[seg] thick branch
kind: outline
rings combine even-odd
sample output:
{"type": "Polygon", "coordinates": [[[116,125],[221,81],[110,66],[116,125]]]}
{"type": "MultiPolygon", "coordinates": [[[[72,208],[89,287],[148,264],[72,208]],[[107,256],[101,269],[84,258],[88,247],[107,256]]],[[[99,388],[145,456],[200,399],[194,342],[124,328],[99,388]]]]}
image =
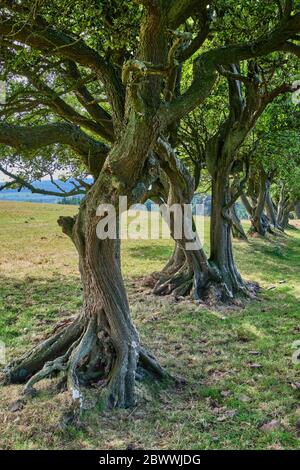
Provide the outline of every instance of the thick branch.
{"type": "Polygon", "coordinates": [[[292,84],[285,83],[278,86],[264,96],[264,100],[268,103],[272,102],[272,101],[280,95],[286,93],[291,93],[297,91],[299,88],[299,86],[297,87],[292,84]]]}
{"type": "Polygon", "coordinates": [[[236,191],[232,196],[230,200],[222,209],[222,214],[226,212],[229,208],[233,206],[238,199],[243,193],[244,188],[249,177],[250,163],[248,157],[245,162],[245,174],[241,181],[238,184],[237,190],[236,191]]]}
{"type": "Polygon", "coordinates": [[[115,117],[118,121],[122,119],[124,111],[125,90],[114,67],[103,59],[97,52],[85,44],[83,40],[79,38],[75,39],[62,31],[55,30],[48,25],[41,26],[37,24],[29,25],[25,23],[19,24],[2,15],[0,26],[0,35],[11,41],[19,41],[40,50],[53,56],[58,56],[78,63],[95,71],[100,80],[102,81],[106,89],[115,117]]]}
{"type": "Polygon", "coordinates": [[[239,73],[235,73],[229,70],[227,70],[223,67],[221,66],[217,68],[218,72],[223,76],[227,78],[249,84],[253,83],[252,82],[252,78],[245,76],[239,73]]]}
{"type": "Polygon", "coordinates": [[[203,102],[210,93],[215,83],[217,76],[217,69],[221,66],[239,62],[240,61],[263,56],[277,50],[282,50],[286,45],[287,40],[300,31],[300,13],[299,13],[281,22],[278,27],[255,42],[237,45],[231,45],[208,51],[199,56],[194,62],[194,78],[192,83],[188,90],[181,96],[170,103],[165,103],[160,112],[160,117],[165,126],[169,126],[172,122],[181,118],[203,102]]]}
{"type": "Polygon", "coordinates": [[[47,125],[31,127],[18,126],[0,123],[0,143],[4,144],[19,150],[23,150],[27,151],[36,150],[49,145],[58,143],[70,146],[79,154],[83,157],[83,160],[90,172],[97,175],[101,169],[105,160],[109,150],[107,146],[100,142],[94,140],[77,127],[73,125],[65,123],[55,123],[47,125]]]}
{"type": "Polygon", "coordinates": [[[24,72],[37,90],[42,93],[45,98],[43,101],[51,109],[59,115],[64,118],[97,134],[105,139],[110,140],[111,134],[100,124],[84,116],[79,113],[61,98],[47,85],[40,80],[36,75],[32,73],[28,70],[24,70],[24,72]]]}
{"type": "Polygon", "coordinates": [[[160,161],[161,167],[167,175],[169,179],[177,189],[179,191],[184,194],[187,200],[191,199],[194,191],[194,183],[193,179],[184,164],[183,161],[178,158],[174,150],[169,143],[161,138],[158,138],[155,148],[157,154],[160,161]],[[189,190],[190,194],[185,194],[189,190]]]}
{"type": "Polygon", "coordinates": [[[173,0],[169,2],[169,7],[167,13],[167,17],[168,25],[172,28],[177,28],[181,24],[194,13],[201,10],[202,11],[210,2],[206,0],[173,0]]]}
{"type": "MultiPolygon", "coordinates": [[[[17,183],[20,187],[24,187],[28,189],[33,193],[61,197],[66,197],[75,196],[81,194],[85,194],[85,191],[82,189],[74,189],[70,191],[64,191],[60,192],[47,190],[43,190],[42,188],[37,188],[32,184],[25,180],[21,177],[12,173],[5,168],[0,164],[0,171],[4,173],[7,176],[13,179],[13,182],[8,183],[11,185],[17,183]]],[[[0,188],[2,190],[9,185],[5,185],[0,188]]]]}
{"type": "Polygon", "coordinates": [[[205,22],[202,27],[201,30],[194,39],[190,42],[189,46],[185,48],[182,52],[179,57],[179,62],[183,62],[190,58],[203,44],[207,38],[209,31],[209,23],[205,22]]]}
{"type": "MultiPolygon", "coordinates": [[[[112,118],[109,113],[98,104],[93,96],[84,84],[76,87],[74,92],[78,100],[90,115],[98,123],[104,128],[107,135],[107,140],[112,141],[114,140],[114,130],[113,125],[112,118]]],[[[81,77],[77,65],[73,62],[69,61],[68,66],[68,73],[73,80],[79,81],[81,77]]]]}

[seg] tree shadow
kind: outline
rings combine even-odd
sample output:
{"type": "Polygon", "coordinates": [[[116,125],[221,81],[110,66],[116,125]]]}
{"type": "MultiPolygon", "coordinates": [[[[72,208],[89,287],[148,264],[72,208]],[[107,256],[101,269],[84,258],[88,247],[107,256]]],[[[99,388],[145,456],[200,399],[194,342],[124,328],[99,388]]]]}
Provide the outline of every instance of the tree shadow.
{"type": "Polygon", "coordinates": [[[169,246],[154,244],[144,244],[146,245],[134,246],[126,247],[126,251],[130,253],[130,255],[138,258],[142,258],[144,261],[148,260],[152,260],[155,258],[162,261],[166,261],[171,255],[173,251],[173,246],[169,246]]]}
{"type": "Polygon", "coordinates": [[[242,251],[236,250],[236,256],[242,271],[250,277],[255,277],[258,273],[268,281],[272,279],[276,281],[284,280],[297,283],[299,282],[300,268],[300,242],[299,237],[295,238],[288,235],[279,238],[275,237],[267,240],[257,238],[249,244],[244,246],[242,251]],[[245,257],[249,258],[250,262],[245,265],[245,257]]]}
{"type": "Polygon", "coordinates": [[[16,347],[21,346],[24,341],[30,343],[35,342],[35,337],[46,332],[54,326],[54,324],[72,315],[76,314],[81,305],[81,288],[79,280],[77,277],[59,275],[48,278],[37,278],[29,276],[20,279],[4,276],[0,276],[0,339],[9,345],[16,347]]]}

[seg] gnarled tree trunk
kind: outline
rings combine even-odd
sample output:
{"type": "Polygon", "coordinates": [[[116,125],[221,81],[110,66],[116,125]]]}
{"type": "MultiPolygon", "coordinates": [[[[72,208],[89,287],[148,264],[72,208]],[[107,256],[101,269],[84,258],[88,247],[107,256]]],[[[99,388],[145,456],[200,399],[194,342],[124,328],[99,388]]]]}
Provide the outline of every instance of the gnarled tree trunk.
{"type": "Polygon", "coordinates": [[[246,241],[248,240],[245,232],[236,210],[236,205],[235,203],[231,205],[230,211],[230,215],[232,226],[232,234],[233,238],[246,241]]]}
{"type": "Polygon", "coordinates": [[[265,207],[266,213],[271,225],[275,228],[279,229],[280,227],[278,226],[276,214],[276,209],[274,205],[274,203],[271,196],[269,188],[268,188],[266,196],[266,200],[265,207]]]}
{"type": "Polygon", "coordinates": [[[210,252],[210,262],[219,273],[222,280],[223,286],[226,296],[232,298],[236,293],[247,293],[246,284],[242,279],[236,267],[233,255],[233,251],[231,235],[232,224],[230,214],[230,203],[231,197],[229,180],[230,172],[230,168],[219,165],[214,174],[212,182],[212,207],[211,222],[210,241],[211,245],[210,252]]]}
{"type": "Polygon", "coordinates": [[[293,203],[288,203],[283,206],[279,206],[277,218],[277,223],[279,227],[283,230],[287,229],[289,226],[290,213],[291,213],[293,207],[293,203]]]}
{"type": "Polygon", "coordinates": [[[174,251],[169,261],[160,273],[152,273],[157,282],[154,288],[154,293],[159,295],[173,294],[176,298],[190,294],[195,299],[200,299],[205,298],[211,281],[217,281],[216,274],[209,264],[207,258],[200,241],[197,236],[196,227],[192,215],[192,211],[185,212],[184,207],[191,204],[194,192],[194,181],[182,161],[178,159],[173,149],[169,143],[160,139],[157,146],[157,150],[161,160],[161,165],[169,179],[169,190],[167,207],[170,209],[176,205],[180,210],[182,217],[181,221],[175,218],[172,212],[168,221],[171,235],[175,241],[175,246],[174,251]],[[179,229],[179,237],[175,229],[179,229]]]}
{"type": "Polygon", "coordinates": [[[253,215],[251,219],[251,226],[249,232],[252,236],[255,232],[262,236],[265,236],[267,232],[272,232],[270,221],[268,217],[264,212],[269,192],[270,183],[265,172],[262,170],[260,171],[259,190],[257,199],[256,204],[252,211],[253,215]]]}
{"type": "Polygon", "coordinates": [[[285,230],[289,226],[289,222],[290,212],[291,212],[293,208],[293,204],[290,200],[289,194],[287,194],[284,184],[282,182],[281,186],[280,195],[277,211],[277,223],[281,230],[285,230]]]}
{"type": "MultiPolygon", "coordinates": [[[[145,7],[140,29],[139,46],[133,62],[129,61],[123,68],[123,83],[111,97],[115,139],[104,163],[95,175],[95,182],[82,203],[77,218],[60,218],[62,229],[72,240],[78,252],[80,269],[83,286],[84,301],[82,313],[72,323],[64,326],[50,338],[23,357],[6,367],[7,382],[26,382],[25,391],[31,392],[35,383],[55,371],[62,371],[67,377],[67,383],[74,399],[81,407],[85,406],[85,389],[91,385],[98,387],[99,394],[108,407],[130,407],[135,401],[134,386],[136,378],[146,373],[162,378],[167,375],[151,355],[141,347],[138,335],[132,321],[120,266],[120,250],[117,230],[115,237],[102,239],[97,236],[96,227],[105,215],[97,215],[100,203],[103,210],[113,206],[117,215],[119,208],[119,196],[127,196],[130,204],[140,201],[153,179],[151,170],[147,168],[154,145],[161,131],[157,113],[161,103],[162,73],[146,74],[147,64],[158,66],[167,65],[168,55],[168,41],[166,20],[163,10],[149,2],[145,7]],[[126,88],[126,99],[121,101],[126,88]]],[[[117,78],[111,72],[110,79],[117,78]]],[[[111,90],[108,78],[107,89],[111,90]]]]}
{"type": "Polygon", "coordinates": [[[166,377],[166,373],[158,364],[154,358],[141,347],[138,334],[132,322],[126,293],[120,267],[118,239],[99,240],[95,229],[99,219],[87,201],[83,202],[77,217],[61,217],[58,221],[64,231],[72,240],[79,254],[79,266],[83,288],[83,308],[77,318],[62,326],[51,336],[24,356],[8,365],[5,372],[8,383],[26,383],[24,393],[34,393],[34,384],[56,372],[62,372],[67,380],[67,385],[75,401],[82,408],[88,406],[85,395],[87,388],[92,386],[96,393],[96,398],[102,401],[105,407],[128,407],[133,405],[135,401],[134,387],[136,378],[151,374],[159,378],[166,377]]]}
{"type": "Polygon", "coordinates": [[[198,246],[194,249],[187,249],[187,244],[196,242],[196,239],[188,238],[183,237],[180,241],[176,239],[175,244],[174,252],[167,264],[160,273],[153,273],[157,281],[153,291],[156,295],[162,295],[173,294],[176,298],[190,294],[192,298],[196,300],[205,299],[208,294],[209,287],[212,280],[216,281],[218,279],[216,274],[209,264],[206,256],[202,247],[198,246]]]}

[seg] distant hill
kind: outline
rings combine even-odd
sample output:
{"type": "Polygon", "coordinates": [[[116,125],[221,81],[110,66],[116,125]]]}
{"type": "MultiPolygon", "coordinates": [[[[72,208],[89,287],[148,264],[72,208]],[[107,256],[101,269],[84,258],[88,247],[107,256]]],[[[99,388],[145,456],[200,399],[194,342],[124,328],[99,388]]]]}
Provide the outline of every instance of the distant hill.
{"type": "MultiPolygon", "coordinates": [[[[13,189],[7,189],[0,191],[0,200],[10,201],[19,201],[56,204],[78,204],[83,196],[82,195],[67,197],[50,196],[39,194],[32,194],[30,190],[24,188],[20,191],[13,189]]],[[[195,194],[193,201],[193,214],[210,216],[211,208],[211,195],[203,194],[195,194]]],[[[58,191],[57,187],[49,180],[44,180],[40,181],[37,181],[33,183],[36,188],[51,191],[58,191]]],[[[65,182],[58,180],[54,180],[63,190],[67,192],[73,189],[72,180],[69,180],[65,182]]],[[[237,204],[237,208],[240,218],[244,219],[248,218],[245,208],[239,201],[237,204]]],[[[152,205],[150,200],[146,204],[147,210],[155,210],[155,206],[152,205]]],[[[85,179],[86,182],[91,183],[93,179],[85,179]]],[[[4,183],[0,182],[0,186],[4,183]]]]}
{"type": "MultiPolygon", "coordinates": [[[[33,193],[28,189],[22,187],[22,190],[14,189],[5,189],[0,192],[0,200],[13,201],[38,202],[55,204],[63,202],[66,203],[75,203],[81,199],[82,195],[77,195],[75,201],[73,196],[68,198],[57,196],[51,196],[40,194],[33,193]]],[[[40,181],[36,181],[32,183],[36,188],[41,189],[48,191],[58,191],[58,188],[49,180],[42,180],[40,181]]],[[[71,182],[71,180],[64,182],[60,180],[54,180],[63,190],[67,192],[71,191],[74,187],[71,182]]],[[[85,182],[91,182],[91,179],[86,179],[85,182]]],[[[0,182],[0,186],[5,183],[0,182]]]]}

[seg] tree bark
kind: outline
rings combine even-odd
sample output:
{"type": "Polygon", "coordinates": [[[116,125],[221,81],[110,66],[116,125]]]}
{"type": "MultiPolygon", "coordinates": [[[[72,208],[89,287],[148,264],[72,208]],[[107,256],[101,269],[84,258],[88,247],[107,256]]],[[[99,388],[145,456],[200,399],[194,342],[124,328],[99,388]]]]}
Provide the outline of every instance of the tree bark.
{"type": "Polygon", "coordinates": [[[286,191],[284,184],[282,183],[280,192],[280,196],[277,211],[277,223],[280,228],[284,231],[287,227],[288,229],[290,213],[293,208],[293,204],[290,200],[290,198],[286,191]]]}
{"type": "Polygon", "coordinates": [[[252,218],[253,216],[253,209],[245,193],[243,191],[241,195],[241,197],[240,195],[243,204],[249,216],[249,218],[252,218]]]}
{"type": "Polygon", "coordinates": [[[257,200],[256,204],[253,210],[253,216],[251,219],[251,226],[249,232],[252,236],[255,232],[262,236],[265,236],[267,232],[272,232],[270,224],[270,221],[268,217],[264,212],[267,200],[267,196],[269,192],[270,183],[268,179],[266,174],[262,168],[260,171],[259,188],[257,200]]]}
{"type": "Polygon", "coordinates": [[[277,223],[276,210],[270,193],[270,189],[268,187],[266,197],[266,201],[265,208],[267,216],[271,224],[274,228],[279,228],[277,223]]]}
{"type": "Polygon", "coordinates": [[[196,227],[191,212],[188,215],[184,210],[184,206],[191,204],[194,192],[194,181],[192,177],[182,161],[178,159],[174,150],[169,143],[160,139],[157,148],[162,167],[169,179],[169,191],[167,205],[170,208],[175,205],[181,209],[181,213],[185,216],[181,220],[180,233],[179,238],[175,228],[176,219],[171,215],[169,222],[170,233],[175,242],[175,246],[174,251],[169,261],[160,273],[153,273],[153,277],[157,280],[154,290],[155,294],[160,295],[173,294],[176,298],[190,294],[196,300],[206,298],[211,281],[217,281],[217,277],[215,271],[210,266],[200,241],[197,237],[196,227]],[[186,230],[188,226],[190,230],[186,230]]]}
{"type": "MultiPolygon", "coordinates": [[[[198,245],[195,249],[187,249],[188,243],[195,243],[196,239],[183,236],[180,240],[176,239],[174,251],[169,261],[160,273],[153,274],[157,281],[153,292],[158,295],[165,295],[172,294],[177,298],[190,294],[193,299],[198,300],[207,298],[210,281],[217,280],[217,276],[209,264],[205,253],[202,247],[198,245]]],[[[194,231],[196,230],[194,223],[193,225],[194,231]]],[[[172,235],[172,225],[170,229],[172,235]]]]}
{"type": "Polygon", "coordinates": [[[119,240],[97,239],[96,226],[99,220],[93,208],[93,201],[87,197],[86,201],[81,204],[78,217],[61,217],[58,221],[64,233],[70,237],[78,251],[79,259],[79,266],[83,288],[83,311],[72,321],[61,327],[51,336],[24,356],[8,365],[5,371],[6,383],[26,383],[24,393],[34,393],[34,384],[56,372],[62,372],[67,381],[67,386],[75,402],[82,408],[89,406],[85,396],[87,388],[92,387],[97,390],[96,397],[106,407],[129,407],[135,403],[135,378],[150,375],[160,379],[168,376],[152,356],[141,347],[138,334],[131,320],[129,305],[120,267],[119,248],[119,240]]]}
{"type": "MultiPolygon", "coordinates": [[[[230,216],[230,210],[232,206],[229,178],[231,169],[231,163],[222,165],[226,160],[221,155],[217,169],[212,175],[213,187],[212,196],[213,200],[211,222],[211,256],[209,261],[201,245],[193,250],[186,250],[187,243],[193,241],[183,236],[181,240],[176,240],[177,246],[171,259],[161,273],[154,289],[155,293],[160,295],[173,293],[176,297],[190,294],[196,299],[204,299],[209,297],[219,301],[226,301],[233,298],[236,293],[250,294],[255,285],[248,287],[243,281],[236,268],[233,257],[231,236],[232,220],[230,216]],[[179,263],[173,262],[180,257],[179,263]]],[[[193,195],[194,183],[182,162],[178,161],[174,152],[170,147],[165,146],[160,149],[164,157],[164,170],[168,175],[170,183],[170,189],[168,201],[168,205],[178,204],[182,206],[190,203],[193,195]]],[[[174,227],[171,220],[170,230],[174,237],[174,227]]],[[[214,153],[209,160],[216,161],[214,153]]],[[[211,151],[215,153],[216,147],[212,146],[211,151]]],[[[194,223],[192,226],[195,232],[194,223]]]]}
{"type": "Polygon", "coordinates": [[[220,162],[212,180],[212,207],[211,222],[210,241],[211,245],[210,250],[210,262],[216,269],[219,273],[222,280],[224,292],[227,297],[232,298],[238,293],[247,293],[247,288],[237,269],[234,261],[231,234],[232,223],[230,215],[230,198],[231,200],[229,179],[230,173],[230,167],[222,166],[220,162]]]}
{"type": "MultiPolygon", "coordinates": [[[[98,160],[102,163],[93,183],[80,207],[78,217],[58,219],[62,229],[72,240],[79,254],[79,265],[83,286],[84,303],[81,315],[72,323],[64,327],[43,343],[19,360],[15,361],[6,368],[7,382],[27,382],[24,391],[30,393],[35,383],[57,371],[62,371],[67,378],[67,384],[74,400],[82,408],[86,406],[86,389],[92,385],[97,388],[104,405],[110,407],[131,407],[135,401],[134,387],[136,378],[150,374],[160,379],[168,376],[152,356],[141,347],[137,332],[132,322],[120,265],[120,250],[117,227],[115,238],[98,239],[96,227],[106,215],[97,215],[99,205],[113,207],[118,216],[120,196],[127,196],[129,204],[139,202],[153,180],[149,161],[153,147],[161,131],[157,113],[161,103],[162,75],[145,76],[137,71],[137,81],[131,75],[135,73],[135,68],[121,87],[126,91],[126,107],[119,93],[111,93],[110,100],[114,122],[115,141],[103,164],[99,147],[98,160]]],[[[139,44],[135,64],[143,68],[146,62],[155,66],[167,63],[168,49],[165,18],[160,8],[154,8],[151,1],[141,21],[139,44]]],[[[89,55],[92,49],[86,48],[83,57],[84,61],[94,58],[100,69],[106,90],[110,94],[114,80],[101,58],[89,55]]],[[[4,127],[4,134],[10,138],[8,145],[12,145],[14,133],[19,138],[20,129],[10,127],[9,133],[4,127]]],[[[49,125],[38,130],[38,138],[44,135],[45,127],[49,136],[49,125]]],[[[27,143],[31,140],[27,130],[20,133],[27,143]]],[[[129,61],[127,69],[133,64],[129,61]]]]}
{"type": "Polygon", "coordinates": [[[175,241],[174,249],[172,254],[166,264],[160,272],[155,272],[151,274],[153,278],[158,280],[165,276],[168,277],[172,272],[176,272],[181,267],[182,267],[186,260],[184,250],[182,250],[179,244],[175,241]]]}
{"type": "Polygon", "coordinates": [[[232,234],[233,238],[242,240],[247,241],[248,239],[241,222],[237,213],[236,206],[237,205],[233,204],[230,209],[230,215],[232,223],[232,234]]]}
{"type": "Polygon", "coordinates": [[[286,204],[278,206],[277,223],[281,230],[283,230],[283,231],[289,227],[289,222],[290,214],[292,210],[293,206],[293,203],[289,202],[286,203],[286,204]]]}

